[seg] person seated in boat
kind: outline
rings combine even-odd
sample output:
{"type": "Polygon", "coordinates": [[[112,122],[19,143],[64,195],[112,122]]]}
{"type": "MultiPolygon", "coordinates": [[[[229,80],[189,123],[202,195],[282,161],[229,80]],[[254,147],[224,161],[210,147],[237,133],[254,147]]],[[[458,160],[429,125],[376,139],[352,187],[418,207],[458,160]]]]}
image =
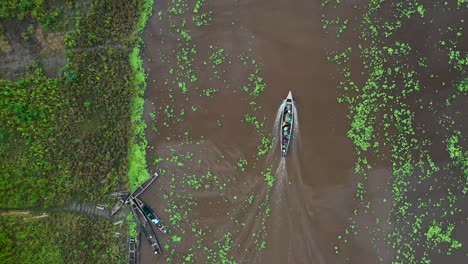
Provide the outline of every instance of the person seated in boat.
{"type": "Polygon", "coordinates": [[[283,143],[287,143],[288,141],[289,140],[285,137],[283,137],[283,143]]]}

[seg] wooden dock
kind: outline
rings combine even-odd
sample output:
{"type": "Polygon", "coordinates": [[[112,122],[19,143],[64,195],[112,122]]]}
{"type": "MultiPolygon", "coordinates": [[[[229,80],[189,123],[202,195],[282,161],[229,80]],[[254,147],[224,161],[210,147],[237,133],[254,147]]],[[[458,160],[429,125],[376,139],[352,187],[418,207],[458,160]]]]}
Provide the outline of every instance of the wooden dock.
{"type": "Polygon", "coordinates": [[[127,191],[126,193],[122,193],[124,194],[120,196],[118,201],[111,210],[111,216],[113,216],[116,212],[120,210],[125,203],[127,203],[127,201],[129,197],[129,193],[127,191]]]}

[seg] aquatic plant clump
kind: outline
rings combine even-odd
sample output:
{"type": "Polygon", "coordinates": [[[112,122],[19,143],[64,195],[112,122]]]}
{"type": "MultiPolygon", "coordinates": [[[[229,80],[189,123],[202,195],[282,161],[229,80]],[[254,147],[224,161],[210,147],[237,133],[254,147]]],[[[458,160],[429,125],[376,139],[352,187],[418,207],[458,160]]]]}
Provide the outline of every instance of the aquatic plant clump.
{"type": "Polygon", "coordinates": [[[371,245],[376,247],[378,258],[382,260],[386,251],[375,246],[384,242],[395,255],[390,257],[394,263],[430,263],[433,254],[452,254],[462,247],[464,240],[453,237],[456,226],[453,220],[463,214],[463,210],[456,201],[465,198],[467,181],[466,174],[465,150],[459,142],[466,142],[457,131],[464,127],[459,106],[453,104],[464,90],[464,78],[466,50],[458,46],[461,37],[465,34],[463,26],[464,18],[461,13],[467,14],[466,6],[459,3],[420,3],[416,1],[395,1],[389,2],[374,0],[367,3],[353,3],[353,9],[339,1],[322,1],[322,21],[324,30],[340,39],[345,36],[354,40],[328,52],[328,60],[336,65],[338,72],[338,102],[347,105],[350,128],[347,134],[354,144],[357,157],[354,171],[360,178],[356,191],[355,198],[360,204],[344,233],[334,247],[337,254],[344,254],[347,241],[359,232],[367,232],[371,237],[371,245]],[[390,195],[384,202],[391,201],[391,210],[384,215],[374,215],[381,202],[369,200],[367,193],[368,174],[374,166],[382,161],[391,163],[391,174],[386,191],[390,195]],[[405,34],[418,34],[411,25],[417,25],[428,29],[432,39],[439,44],[428,48],[432,40],[421,38],[404,38],[405,34]],[[444,75],[437,71],[442,65],[431,60],[429,51],[444,54],[444,75]],[[450,159],[450,163],[436,162],[434,153],[442,153],[450,159]],[[374,225],[357,221],[366,215],[377,218],[374,225]],[[346,31],[329,25],[338,25],[336,21],[349,21],[346,31]],[[450,17],[449,25],[436,23],[442,17],[450,17]],[[382,222],[399,227],[386,230],[382,222]],[[336,11],[349,14],[345,17],[336,17],[336,11]],[[426,26],[434,21],[436,28],[430,29],[426,26]],[[459,80],[451,87],[447,86],[455,80],[459,80]],[[437,125],[432,124],[433,119],[437,120],[437,125]]]}
{"type": "Polygon", "coordinates": [[[236,263],[236,257],[232,253],[242,248],[243,244],[234,242],[244,226],[252,224],[236,216],[254,208],[260,212],[255,219],[260,223],[252,240],[255,246],[248,250],[263,250],[266,246],[266,223],[269,216],[269,198],[274,181],[271,171],[265,175],[269,181],[264,181],[262,171],[258,168],[271,146],[270,134],[266,130],[266,117],[262,115],[257,99],[266,89],[266,84],[261,75],[260,66],[251,50],[239,55],[217,43],[208,43],[201,41],[205,28],[215,17],[208,8],[210,3],[203,1],[190,2],[178,1],[167,1],[167,10],[157,11],[160,24],[169,26],[158,29],[158,36],[161,40],[157,53],[161,63],[158,63],[158,75],[149,83],[154,82],[156,87],[155,110],[151,122],[157,123],[157,142],[147,149],[157,149],[158,154],[149,157],[167,182],[160,186],[163,200],[161,203],[171,227],[171,239],[165,242],[165,260],[169,263],[196,263],[200,262],[215,263],[236,263]],[[192,132],[202,123],[213,127],[213,131],[224,131],[226,116],[222,113],[212,119],[204,118],[212,106],[222,102],[225,93],[238,93],[240,101],[247,99],[244,115],[251,121],[238,120],[238,126],[253,126],[258,151],[252,156],[225,157],[221,150],[217,153],[210,140],[205,143],[203,135],[194,136],[192,132]],[[208,206],[220,208],[218,217],[223,219],[226,229],[219,232],[199,214],[208,206]],[[249,179],[258,179],[258,185],[265,186],[265,191],[260,194],[242,193],[231,183],[249,179]],[[233,79],[228,72],[239,64],[243,65],[241,73],[233,79]],[[237,80],[250,90],[247,94],[235,84],[237,80]],[[208,198],[204,202],[199,199],[204,196],[208,198]],[[185,148],[198,150],[185,152],[185,148]],[[218,154],[211,157],[213,150],[218,154]],[[219,171],[215,168],[222,168],[226,170],[219,171]]]}

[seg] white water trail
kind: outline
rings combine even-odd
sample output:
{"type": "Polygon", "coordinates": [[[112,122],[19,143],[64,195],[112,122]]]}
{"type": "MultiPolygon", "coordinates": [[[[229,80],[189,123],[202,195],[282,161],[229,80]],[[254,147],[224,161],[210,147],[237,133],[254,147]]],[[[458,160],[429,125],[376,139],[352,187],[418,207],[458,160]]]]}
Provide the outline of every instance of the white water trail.
{"type": "Polygon", "coordinates": [[[278,182],[276,186],[278,187],[276,188],[282,188],[284,180],[287,179],[287,176],[286,159],[285,157],[282,157],[278,166],[275,173],[275,178],[278,182]]]}
{"type": "Polygon", "coordinates": [[[293,104],[293,132],[292,139],[293,151],[296,152],[298,151],[297,147],[300,141],[300,138],[298,116],[296,105],[297,104],[293,104]]]}
{"type": "Polygon", "coordinates": [[[272,146],[267,156],[267,164],[278,164],[274,176],[277,181],[276,188],[281,189],[285,179],[287,180],[288,175],[286,163],[286,159],[293,159],[297,156],[293,154],[297,151],[297,141],[299,141],[299,125],[297,111],[295,104],[293,104],[293,130],[292,141],[293,147],[288,151],[290,152],[287,157],[280,157],[280,144],[278,135],[280,127],[281,120],[281,116],[285,106],[286,100],[283,100],[279,107],[278,107],[276,116],[273,127],[272,136],[272,146]]]}
{"type": "Polygon", "coordinates": [[[272,145],[267,157],[267,164],[274,164],[278,153],[279,153],[280,148],[279,143],[279,136],[278,136],[281,118],[282,110],[283,112],[285,101],[287,100],[283,100],[281,104],[277,110],[277,112],[272,132],[272,145]]]}

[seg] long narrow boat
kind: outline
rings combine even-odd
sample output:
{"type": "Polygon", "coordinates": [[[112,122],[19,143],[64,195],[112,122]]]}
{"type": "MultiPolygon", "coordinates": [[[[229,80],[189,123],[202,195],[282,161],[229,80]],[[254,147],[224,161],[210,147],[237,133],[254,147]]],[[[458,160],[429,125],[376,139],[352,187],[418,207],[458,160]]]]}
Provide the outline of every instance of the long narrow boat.
{"type": "Polygon", "coordinates": [[[284,102],[281,117],[281,124],[279,133],[279,137],[281,150],[281,156],[286,157],[292,138],[294,122],[294,114],[293,110],[294,108],[294,104],[292,94],[290,90],[289,93],[284,102]]]}
{"type": "Polygon", "coordinates": [[[147,180],[136,189],[130,196],[131,197],[136,198],[144,192],[157,178],[159,176],[158,173],[154,173],[152,177],[151,175],[151,178],[147,180]]]}
{"type": "Polygon", "coordinates": [[[160,219],[150,207],[139,199],[138,198],[134,198],[134,200],[138,205],[141,209],[143,213],[161,232],[165,234],[167,233],[167,229],[160,219]]]}
{"type": "Polygon", "coordinates": [[[135,198],[142,194],[157,178],[159,176],[158,173],[154,173],[152,177],[139,186],[130,196],[128,192],[116,192],[109,194],[114,197],[119,197],[119,198],[118,202],[114,205],[111,211],[111,216],[112,216],[120,210],[124,204],[128,203],[129,199],[131,198],[135,198]]]}
{"type": "Polygon", "coordinates": [[[130,238],[129,243],[129,264],[136,264],[137,262],[137,244],[135,238],[130,238]]]}
{"type": "Polygon", "coordinates": [[[136,201],[133,200],[135,199],[130,199],[129,201],[136,221],[141,230],[149,243],[153,249],[154,254],[161,254],[162,252],[159,242],[153,229],[151,225],[148,221],[141,209],[138,205],[136,201]]]}

